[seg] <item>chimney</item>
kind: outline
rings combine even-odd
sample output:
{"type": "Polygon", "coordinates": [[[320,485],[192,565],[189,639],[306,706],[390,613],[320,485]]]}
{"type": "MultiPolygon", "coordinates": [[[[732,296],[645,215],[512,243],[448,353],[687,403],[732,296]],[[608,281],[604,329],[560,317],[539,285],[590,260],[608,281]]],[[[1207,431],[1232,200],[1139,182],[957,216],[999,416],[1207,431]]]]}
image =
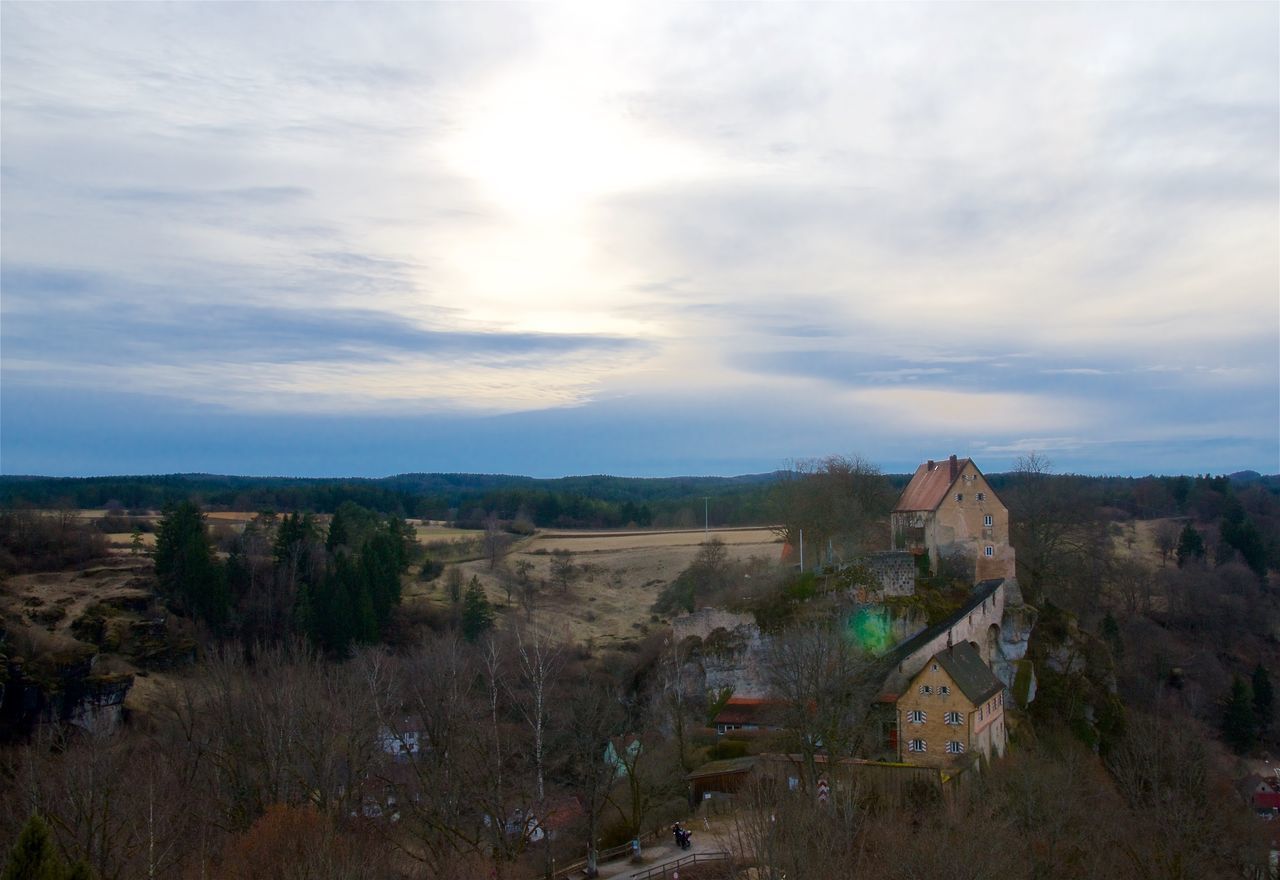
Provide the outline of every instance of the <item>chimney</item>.
{"type": "Polygon", "coordinates": [[[957,477],[959,468],[958,467],[957,456],[953,454],[949,457],[950,473],[950,477],[953,481],[957,477]]]}
{"type": "Polygon", "coordinates": [[[935,468],[935,464],[934,460],[927,460],[927,472],[932,472],[935,468]]]}

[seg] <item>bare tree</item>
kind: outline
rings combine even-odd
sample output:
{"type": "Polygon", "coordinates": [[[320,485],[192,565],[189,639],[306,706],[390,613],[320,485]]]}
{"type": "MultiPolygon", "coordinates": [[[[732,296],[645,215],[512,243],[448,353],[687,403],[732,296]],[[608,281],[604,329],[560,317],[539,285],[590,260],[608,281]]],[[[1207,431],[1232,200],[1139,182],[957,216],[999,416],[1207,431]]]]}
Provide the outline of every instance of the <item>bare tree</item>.
{"type": "Polygon", "coordinates": [[[886,516],[892,504],[890,485],[878,468],[860,457],[830,456],[826,458],[797,461],[783,474],[771,492],[779,536],[793,547],[799,545],[802,531],[807,549],[806,559],[850,559],[881,543],[880,536],[874,534],[878,522],[886,516]]]}
{"type": "Polygon", "coordinates": [[[1182,529],[1177,520],[1166,519],[1160,521],[1156,526],[1154,533],[1155,544],[1161,556],[1162,567],[1166,567],[1169,558],[1177,547],[1182,529]]]}
{"type": "Polygon", "coordinates": [[[572,552],[566,549],[552,550],[550,565],[550,580],[557,585],[562,594],[567,593],[582,574],[581,568],[574,563],[574,557],[572,552]]]}
{"type": "MultiPolygon", "coordinates": [[[[510,689],[513,703],[525,721],[532,737],[532,754],[535,777],[534,794],[537,820],[542,821],[546,818],[545,772],[546,768],[546,742],[552,710],[552,689],[564,659],[563,641],[556,637],[544,626],[533,625],[526,627],[515,626],[514,633],[518,688],[510,689]]],[[[547,834],[543,836],[546,844],[545,852],[549,874],[551,861],[551,836],[547,834]]]]}
{"type": "Polygon", "coordinates": [[[866,739],[868,711],[877,691],[883,683],[882,666],[850,640],[840,627],[816,624],[798,628],[776,636],[769,646],[768,675],[772,693],[781,702],[777,717],[788,733],[788,749],[801,757],[806,789],[816,785],[819,776],[816,757],[823,752],[832,760],[854,755],[866,739]]]}
{"type": "Polygon", "coordinates": [[[512,536],[503,530],[496,514],[491,512],[484,520],[485,531],[482,540],[482,548],[490,570],[494,570],[505,557],[510,550],[512,543],[512,536]]]}
{"type": "Polygon", "coordinates": [[[598,876],[596,847],[601,819],[609,791],[617,777],[617,766],[607,760],[607,744],[620,728],[623,716],[617,690],[605,682],[589,681],[571,692],[567,709],[568,735],[566,740],[569,753],[568,769],[580,795],[587,822],[587,877],[598,876]]]}
{"type": "Polygon", "coordinates": [[[1095,531],[1089,527],[1097,524],[1095,509],[1087,493],[1085,483],[1080,477],[1053,475],[1051,461],[1040,454],[1033,452],[1017,460],[1011,486],[1002,494],[1010,509],[1011,542],[1017,549],[1018,582],[1032,603],[1043,600],[1046,587],[1077,571],[1077,562],[1087,561],[1087,549],[1095,531]]]}

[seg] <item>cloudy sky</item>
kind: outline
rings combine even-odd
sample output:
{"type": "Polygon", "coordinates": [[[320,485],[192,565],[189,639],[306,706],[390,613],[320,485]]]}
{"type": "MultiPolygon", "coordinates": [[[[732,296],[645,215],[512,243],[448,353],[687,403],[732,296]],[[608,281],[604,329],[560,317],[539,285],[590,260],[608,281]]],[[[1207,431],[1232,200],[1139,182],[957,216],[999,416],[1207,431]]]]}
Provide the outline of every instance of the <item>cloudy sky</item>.
{"type": "Polygon", "coordinates": [[[757,473],[814,454],[859,453],[893,472],[956,451],[997,472],[1028,450],[1042,451],[1060,470],[1113,474],[1280,469],[1280,4],[877,5],[92,4],[4,2],[1,25],[0,470],[9,475],[198,472],[371,476],[410,471],[660,475],[757,473]]]}

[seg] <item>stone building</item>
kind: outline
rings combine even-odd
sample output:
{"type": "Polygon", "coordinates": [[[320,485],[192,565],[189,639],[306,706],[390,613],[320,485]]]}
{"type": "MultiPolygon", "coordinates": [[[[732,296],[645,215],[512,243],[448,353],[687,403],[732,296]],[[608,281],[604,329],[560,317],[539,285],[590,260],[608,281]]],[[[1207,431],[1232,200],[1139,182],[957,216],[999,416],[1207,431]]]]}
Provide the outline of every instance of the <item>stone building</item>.
{"type": "Polygon", "coordinates": [[[941,559],[959,557],[972,561],[974,582],[1015,577],[1014,551],[1009,542],[1009,512],[972,460],[951,455],[947,461],[929,460],[918,468],[900,498],[891,515],[893,549],[928,554],[931,569],[937,571],[941,559]]]}
{"type": "Polygon", "coordinates": [[[1007,740],[1004,712],[1004,686],[970,643],[961,642],[932,656],[910,682],[896,702],[896,743],[899,761],[917,766],[945,769],[965,765],[977,754],[986,758],[1003,757],[1007,740]]]}

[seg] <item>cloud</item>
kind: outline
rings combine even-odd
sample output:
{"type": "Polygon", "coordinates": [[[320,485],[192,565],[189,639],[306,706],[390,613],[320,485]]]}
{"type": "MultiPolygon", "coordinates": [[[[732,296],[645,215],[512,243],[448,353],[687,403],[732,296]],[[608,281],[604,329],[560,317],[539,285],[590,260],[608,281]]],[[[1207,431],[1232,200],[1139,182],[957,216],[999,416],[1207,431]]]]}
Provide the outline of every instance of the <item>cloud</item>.
{"type": "MultiPolygon", "coordinates": [[[[102,393],[127,387],[222,416],[373,419],[392,435],[395,412],[466,418],[512,414],[507,429],[572,439],[585,429],[618,445],[617,459],[682,470],[682,425],[722,436],[716,467],[849,449],[858,437],[892,457],[956,442],[1010,456],[1033,438],[1054,440],[1072,461],[1111,467],[1126,454],[1196,465],[1214,439],[1263,471],[1280,456],[1280,111],[1275,6],[1073,6],[753,5],[589,7],[190,5],[9,5],[0,37],[5,249],[0,259],[4,387],[102,393]]],[[[24,422],[7,419],[5,453],[27,433],[24,422]]],[[[451,438],[496,437],[465,418],[451,438]]]]}

